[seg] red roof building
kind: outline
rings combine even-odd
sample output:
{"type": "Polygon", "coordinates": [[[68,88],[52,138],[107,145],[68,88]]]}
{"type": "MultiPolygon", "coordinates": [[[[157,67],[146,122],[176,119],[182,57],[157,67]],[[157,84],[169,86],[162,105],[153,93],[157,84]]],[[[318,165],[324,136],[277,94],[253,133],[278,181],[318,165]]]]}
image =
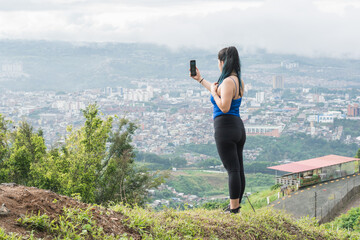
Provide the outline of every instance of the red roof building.
{"type": "Polygon", "coordinates": [[[318,182],[331,180],[336,178],[341,177],[359,172],[359,166],[358,161],[360,161],[358,158],[346,157],[335,155],[329,155],[325,156],[291,163],[268,167],[270,169],[285,172],[289,172],[281,177],[277,177],[277,183],[285,184],[290,185],[294,185],[298,184],[298,186],[310,185],[318,182]]]}
{"type": "Polygon", "coordinates": [[[355,161],[359,161],[360,159],[335,155],[328,155],[326,156],[320,157],[291,163],[285,164],[269,167],[267,168],[281,171],[293,173],[296,173],[308,171],[321,168],[344,163],[355,161]]]}

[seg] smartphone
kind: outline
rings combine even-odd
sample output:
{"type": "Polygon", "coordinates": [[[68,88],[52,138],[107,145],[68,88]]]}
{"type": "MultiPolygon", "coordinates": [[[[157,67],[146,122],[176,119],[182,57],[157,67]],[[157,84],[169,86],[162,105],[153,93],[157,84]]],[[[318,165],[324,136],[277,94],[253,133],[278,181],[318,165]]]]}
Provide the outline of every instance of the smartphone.
{"type": "Polygon", "coordinates": [[[190,68],[191,76],[196,76],[197,75],[196,72],[196,61],[195,60],[191,60],[190,63],[190,68]]]}

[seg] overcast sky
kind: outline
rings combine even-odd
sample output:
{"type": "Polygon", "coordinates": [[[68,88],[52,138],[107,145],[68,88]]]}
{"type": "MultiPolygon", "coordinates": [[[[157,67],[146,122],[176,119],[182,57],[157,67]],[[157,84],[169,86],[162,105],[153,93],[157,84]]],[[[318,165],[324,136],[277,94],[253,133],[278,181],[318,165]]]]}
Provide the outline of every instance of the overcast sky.
{"type": "Polygon", "coordinates": [[[176,49],[180,47],[197,47],[217,50],[225,46],[232,45],[241,46],[250,51],[257,48],[263,48],[270,52],[281,53],[291,53],[308,56],[322,56],[360,59],[360,0],[254,0],[250,1],[242,0],[130,0],[0,0],[0,39],[35,39],[77,41],[126,42],[147,42],[164,44],[176,49]]]}

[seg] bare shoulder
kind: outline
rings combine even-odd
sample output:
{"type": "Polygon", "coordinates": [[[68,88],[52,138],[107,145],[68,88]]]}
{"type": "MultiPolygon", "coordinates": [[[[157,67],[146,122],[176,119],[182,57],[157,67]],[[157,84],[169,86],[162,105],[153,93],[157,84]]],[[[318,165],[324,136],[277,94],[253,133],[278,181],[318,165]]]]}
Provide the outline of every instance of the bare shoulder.
{"type": "Polygon", "coordinates": [[[231,76],[228,77],[223,80],[223,83],[230,84],[230,83],[233,84],[235,79],[236,82],[237,78],[238,77],[234,76],[229,77],[231,76]]]}
{"type": "Polygon", "coordinates": [[[233,81],[228,77],[229,78],[225,78],[221,84],[220,87],[223,87],[227,89],[230,88],[232,88],[234,85],[233,81]]]}

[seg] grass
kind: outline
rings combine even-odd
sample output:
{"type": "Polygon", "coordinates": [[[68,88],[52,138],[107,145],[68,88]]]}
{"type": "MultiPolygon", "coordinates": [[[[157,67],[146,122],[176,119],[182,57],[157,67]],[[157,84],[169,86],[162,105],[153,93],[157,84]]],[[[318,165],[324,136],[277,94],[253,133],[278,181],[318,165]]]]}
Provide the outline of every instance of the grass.
{"type": "MultiPolygon", "coordinates": [[[[257,210],[256,213],[244,209],[240,214],[225,214],[220,210],[214,210],[196,209],[180,211],[173,209],[165,209],[158,212],[138,207],[131,207],[121,204],[111,206],[112,210],[120,212],[125,216],[123,222],[118,224],[123,224],[139,233],[143,239],[241,239],[245,240],[252,239],[333,239],[360,239],[360,234],[356,232],[347,231],[340,229],[328,229],[323,225],[319,226],[316,219],[304,218],[299,220],[295,220],[290,216],[280,211],[269,208],[262,208],[257,210]]],[[[18,223],[32,231],[30,237],[23,237],[17,234],[7,233],[0,228],[0,239],[9,240],[35,239],[33,233],[38,232],[47,233],[47,238],[58,239],[109,239],[129,239],[126,233],[120,236],[106,235],[102,228],[98,227],[96,222],[93,218],[90,208],[84,210],[72,208],[64,208],[63,213],[52,221],[46,214],[29,214],[22,218],[18,219],[18,223]]]]}
{"type": "MultiPolygon", "coordinates": [[[[90,207],[84,210],[79,208],[64,208],[62,214],[58,215],[58,218],[51,220],[48,215],[44,214],[40,215],[40,213],[36,214],[31,213],[17,220],[18,224],[25,227],[30,230],[40,232],[44,232],[51,236],[55,239],[75,239],[79,240],[86,239],[112,240],[119,239],[128,239],[125,234],[121,236],[117,236],[109,235],[105,234],[102,228],[97,226],[97,224],[92,215],[92,211],[93,207],[90,207]]],[[[6,239],[23,239],[21,238],[17,238],[14,234],[15,238],[3,238],[6,239]]],[[[1,230],[0,235],[1,237],[1,230]]]]}
{"type": "MultiPolygon", "coordinates": [[[[197,195],[201,197],[206,196],[208,197],[216,195],[228,196],[228,177],[226,172],[210,172],[202,170],[180,170],[175,172],[171,172],[171,178],[167,182],[168,185],[175,188],[178,192],[182,192],[186,194],[193,194],[197,195]]],[[[274,184],[274,176],[269,174],[264,174],[259,173],[255,174],[246,174],[246,187],[245,191],[255,193],[253,192],[262,191],[267,189],[274,184]]]]}
{"type": "MultiPolygon", "coordinates": [[[[269,197],[271,202],[276,200],[278,195],[279,189],[273,189],[275,190],[268,189],[263,191],[254,193],[249,196],[249,199],[252,205],[255,209],[259,209],[263,207],[267,206],[267,197],[269,197]]],[[[247,198],[244,195],[242,207],[241,209],[244,211],[252,211],[252,209],[247,198]]]]}
{"type": "MultiPolygon", "coordinates": [[[[1,227],[0,230],[0,239],[3,240],[22,240],[23,238],[17,234],[13,233],[6,233],[1,227]]],[[[32,239],[34,238],[30,238],[28,239],[32,239]]]]}
{"type": "Polygon", "coordinates": [[[289,216],[279,211],[272,210],[271,208],[264,208],[257,210],[255,214],[249,211],[245,211],[240,215],[235,215],[225,214],[218,210],[209,210],[199,209],[180,211],[172,209],[166,209],[160,212],[156,212],[137,207],[132,208],[122,205],[117,205],[112,207],[114,211],[119,211],[127,217],[124,223],[128,226],[139,231],[144,239],[245,239],[327,239],[358,239],[360,236],[355,233],[339,230],[340,231],[327,230],[322,226],[318,225],[315,219],[304,218],[298,221],[296,221],[289,216]]]}

